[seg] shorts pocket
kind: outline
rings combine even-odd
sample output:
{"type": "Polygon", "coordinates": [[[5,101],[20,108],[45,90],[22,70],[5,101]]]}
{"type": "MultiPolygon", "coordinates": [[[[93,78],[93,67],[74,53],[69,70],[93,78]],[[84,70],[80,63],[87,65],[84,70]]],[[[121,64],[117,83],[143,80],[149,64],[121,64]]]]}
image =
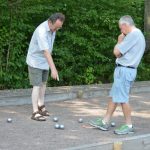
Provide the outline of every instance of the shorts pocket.
{"type": "Polygon", "coordinates": [[[114,79],[120,79],[122,76],[121,71],[121,67],[117,67],[116,69],[115,67],[114,75],[114,79]]]}
{"type": "Polygon", "coordinates": [[[137,74],[137,70],[135,69],[126,68],[128,69],[128,70],[126,74],[126,80],[129,81],[133,82],[135,79],[137,74]]]}

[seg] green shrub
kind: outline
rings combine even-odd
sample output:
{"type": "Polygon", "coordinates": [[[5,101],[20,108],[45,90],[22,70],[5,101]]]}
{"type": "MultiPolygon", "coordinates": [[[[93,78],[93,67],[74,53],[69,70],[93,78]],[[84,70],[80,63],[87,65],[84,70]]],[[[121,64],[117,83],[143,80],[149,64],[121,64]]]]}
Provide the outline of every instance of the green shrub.
{"type": "MultiPolygon", "coordinates": [[[[17,0],[9,1],[1,0],[0,5],[0,58],[0,88],[25,88],[29,87],[27,68],[25,61],[28,47],[34,29],[42,22],[48,18],[51,13],[56,12],[63,12],[66,16],[66,20],[64,24],[63,29],[58,32],[54,46],[53,57],[59,72],[60,82],[53,81],[49,77],[48,85],[51,86],[70,85],[87,84],[112,82],[113,78],[112,79],[113,74],[115,58],[112,53],[115,43],[120,32],[118,28],[118,19],[123,15],[130,14],[135,20],[137,26],[143,30],[144,0],[113,0],[109,1],[103,0],[78,0],[74,1],[66,0],[61,1],[55,0],[36,0],[38,1],[31,0],[21,1],[17,0]]],[[[149,63],[144,59],[139,68],[141,70],[138,76],[138,80],[149,80],[150,76],[149,63]]]]}

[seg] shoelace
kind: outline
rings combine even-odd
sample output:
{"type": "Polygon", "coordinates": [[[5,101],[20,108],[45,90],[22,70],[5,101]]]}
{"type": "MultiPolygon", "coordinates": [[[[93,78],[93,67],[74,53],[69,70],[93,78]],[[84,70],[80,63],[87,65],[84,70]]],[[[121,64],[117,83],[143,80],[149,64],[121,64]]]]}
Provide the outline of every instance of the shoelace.
{"type": "Polygon", "coordinates": [[[124,125],[119,128],[118,129],[118,130],[122,130],[128,127],[127,125],[124,125]]]}
{"type": "Polygon", "coordinates": [[[96,122],[100,122],[101,120],[101,118],[97,118],[96,121],[96,122]]]}

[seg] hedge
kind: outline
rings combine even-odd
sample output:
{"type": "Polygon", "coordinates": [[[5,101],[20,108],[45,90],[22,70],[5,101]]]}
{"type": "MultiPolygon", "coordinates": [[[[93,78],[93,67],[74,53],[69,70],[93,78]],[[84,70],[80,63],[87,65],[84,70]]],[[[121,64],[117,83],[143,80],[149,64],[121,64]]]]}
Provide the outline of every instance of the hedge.
{"type": "MultiPolygon", "coordinates": [[[[66,20],[62,29],[57,34],[54,46],[53,57],[58,70],[60,78],[60,82],[56,82],[49,77],[48,86],[76,85],[83,84],[87,84],[108,83],[113,81],[113,74],[115,58],[112,53],[114,45],[117,41],[117,38],[120,33],[118,26],[118,19],[123,15],[130,14],[134,19],[137,25],[143,32],[144,22],[144,0],[111,0],[111,2],[106,0],[78,0],[74,1],[66,0],[61,1],[57,0],[7,0],[1,0],[0,5],[0,77],[0,89],[13,88],[26,88],[30,87],[29,83],[27,66],[25,61],[30,40],[33,32],[38,25],[49,17],[53,12],[63,12],[66,16],[66,20]]],[[[140,65],[137,80],[150,80],[150,74],[149,55],[146,54],[140,65]]]]}

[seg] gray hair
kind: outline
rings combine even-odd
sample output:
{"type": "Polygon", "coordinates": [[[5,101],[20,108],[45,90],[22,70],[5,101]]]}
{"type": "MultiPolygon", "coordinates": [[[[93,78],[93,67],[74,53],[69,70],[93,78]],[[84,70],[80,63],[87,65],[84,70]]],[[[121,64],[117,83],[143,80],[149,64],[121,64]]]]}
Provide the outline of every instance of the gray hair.
{"type": "Polygon", "coordinates": [[[120,23],[121,25],[123,24],[132,25],[130,26],[135,26],[135,24],[131,16],[127,15],[123,16],[122,16],[119,21],[119,25],[120,23]]]}
{"type": "Polygon", "coordinates": [[[49,20],[52,22],[53,25],[57,20],[61,20],[59,21],[63,22],[65,21],[65,15],[61,13],[56,13],[52,14],[48,19],[49,20]]]}

